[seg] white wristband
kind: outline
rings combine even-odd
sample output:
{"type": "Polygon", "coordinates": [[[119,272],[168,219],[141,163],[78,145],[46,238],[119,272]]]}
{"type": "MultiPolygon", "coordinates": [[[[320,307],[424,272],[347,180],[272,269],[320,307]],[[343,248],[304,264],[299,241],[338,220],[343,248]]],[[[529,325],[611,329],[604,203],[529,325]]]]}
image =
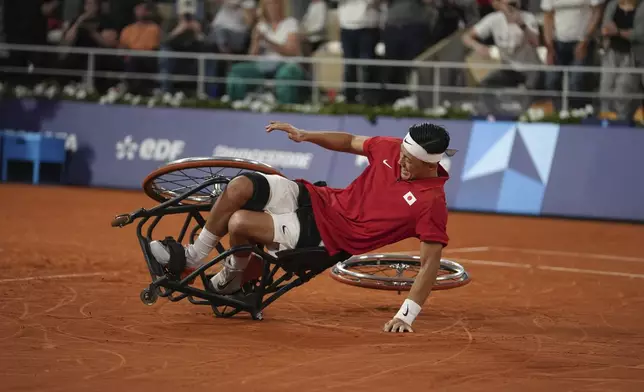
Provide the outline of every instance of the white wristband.
{"type": "Polygon", "coordinates": [[[417,316],[420,312],[421,306],[409,299],[406,299],[403,303],[401,307],[395,317],[403,321],[407,324],[411,326],[411,325],[417,316]]]}

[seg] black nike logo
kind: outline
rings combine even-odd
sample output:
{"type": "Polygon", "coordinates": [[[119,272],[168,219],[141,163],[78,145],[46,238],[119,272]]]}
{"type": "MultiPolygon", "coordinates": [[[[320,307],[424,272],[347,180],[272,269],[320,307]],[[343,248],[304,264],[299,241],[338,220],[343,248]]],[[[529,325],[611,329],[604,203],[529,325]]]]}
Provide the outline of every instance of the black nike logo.
{"type": "Polygon", "coordinates": [[[286,226],[284,225],[282,225],[282,230],[285,235],[286,233],[286,226]]]}
{"type": "Polygon", "coordinates": [[[224,283],[225,284],[218,283],[217,285],[217,289],[219,290],[223,290],[235,279],[230,279],[230,280],[224,283]]]}
{"type": "Polygon", "coordinates": [[[404,143],[409,144],[411,145],[412,144],[405,139],[403,139],[404,143]]]}
{"type": "Polygon", "coordinates": [[[409,314],[408,313],[409,310],[407,305],[405,312],[403,313],[403,317],[404,315],[405,317],[409,314]]]}

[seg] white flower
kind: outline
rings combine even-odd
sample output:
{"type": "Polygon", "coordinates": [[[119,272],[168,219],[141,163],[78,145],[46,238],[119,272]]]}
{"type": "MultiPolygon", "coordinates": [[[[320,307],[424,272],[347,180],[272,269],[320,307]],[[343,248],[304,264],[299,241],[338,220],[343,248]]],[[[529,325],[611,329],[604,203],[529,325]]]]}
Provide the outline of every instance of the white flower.
{"type": "Polygon", "coordinates": [[[594,113],[594,109],[592,105],[588,104],[585,107],[585,112],[589,115],[593,115],[594,113]]]}
{"type": "Polygon", "coordinates": [[[584,109],[573,109],[571,114],[573,118],[584,118],[586,115],[586,113],[584,109]]]}
{"type": "Polygon", "coordinates": [[[221,99],[222,102],[224,103],[228,103],[230,101],[230,97],[228,95],[224,95],[221,99]]]}
{"type": "Polygon", "coordinates": [[[542,120],[545,116],[545,111],[541,108],[530,108],[528,111],[527,115],[530,121],[538,121],[542,120]]]}
{"type": "Polygon", "coordinates": [[[140,104],[142,97],[137,95],[132,98],[131,103],[133,105],[139,105],[139,102],[140,104]]]}
{"type": "Polygon", "coordinates": [[[528,117],[524,114],[522,114],[519,118],[519,122],[528,122],[528,117]]]}
{"type": "Polygon", "coordinates": [[[236,110],[239,110],[243,108],[244,106],[244,102],[239,100],[232,102],[232,108],[236,110]]]}
{"type": "Polygon", "coordinates": [[[465,112],[472,113],[476,112],[475,111],[474,105],[472,103],[466,102],[461,105],[461,110],[465,112]]]}
{"type": "Polygon", "coordinates": [[[451,103],[448,101],[444,101],[443,103],[443,107],[448,108],[452,107],[451,106],[451,103]]]}
{"type": "Polygon", "coordinates": [[[63,89],[63,93],[67,96],[75,96],[76,94],[76,87],[72,84],[67,84],[63,89]]]}
{"type": "Polygon", "coordinates": [[[163,94],[162,101],[165,104],[170,104],[172,100],[173,97],[172,94],[168,93],[164,93],[166,94],[163,94]]]}
{"type": "Polygon", "coordinates": [[[250,106],[250,108],[253,112],[257,112],[260,111],[262,104],[262,102],[260,101],[253,101],[250,106]]]}
{"type": "Polygon", "coordinates": [[[29,91],[25,86],[23,86],[19,85],[14,88],[14,92],[17,98],[21,98],[27,95],[29,91]]]}
{"type": "Polygon", "coordinates": [[[80,100],[85,100],[83,99],[87,98],[87,92],[83,89],[79,89],[76,95],[76,98],[80,100]]]}
{"type": "Polygon", "coordinates": [[[126,102],[130,102],[133,98],[134,97],[133,94],[129,93],[127,93],[123,96],[123,100],[126,102]]]}
{"type": "Polygon", "coordinates": [[[447,114],[448,110],[444,107],[443,106],[439,106],[434,108],[431,110],[431,115],[438,116],[436,117],[441,117],[447,114]]]}
{"type": "Polygon", "coordinates": [[[570,112],[567,110],[562,110],[561,112],[560,110],[559,117],[562,119],[568,119],[570,116],[570,112]]]}
{"type": "Polygon", "coordinates": [[[153,97],[154,98],[150,98],[147,103],[147,107],[150,108],[151,108],[155,107],[156,103],[156,99],[153,97]]]}
{"type": "Polygon", "coordinates": [[[101,96],[99,100],[99,104],[102,105],[106,105],[104,104],[108,103],[108,96],[106,95],[102,96],[101,96]]]}
{"type": "Polygon", "coordinates": [[[182,100],[177,98],[178,97],[175,97],[170,101],[170,105],[174,107],[178,107],[181,106],[182,100]]]}
{"type": "Polygon", "coordinates": [[[393,106],[394,110],[398,110],[407,108],[412,109],[418,109],[418,104],[417,100],[415,96],[410,96],[408,97],[401,98],[397,100],[396,100],[393,106]]]}
{"type": "Polygon", "coordinates": [[[120,95],[119,91],[115,88],[110,88],[107,94],[108,102],[113,103],[120,95]]]}
{"type": "Polygon", "coordinates": [[[180,92],[175,93],[174,98],[180,101],[184,99],[185,97],[185,95],[183,91],[178,91],[180,92]]]}
{"type": "Polygon", "coordinates": [[[44,93],[46,88],[45,84],[41,83],[40,83],[35,86],[33,91],[35,95],[40,96],[42,96],[44,93]]]}

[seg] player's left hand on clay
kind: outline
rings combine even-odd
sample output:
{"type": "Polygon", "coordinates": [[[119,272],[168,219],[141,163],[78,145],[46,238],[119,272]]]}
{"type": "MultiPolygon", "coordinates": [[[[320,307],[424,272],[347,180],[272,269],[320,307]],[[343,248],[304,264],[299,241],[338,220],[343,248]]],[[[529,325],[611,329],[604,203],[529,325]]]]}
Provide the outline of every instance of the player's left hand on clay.
{"type": "Polygon", "coordinates": [[[397,318],[393,318],[393,319],[386,323],[384,327],[384,331],[387,332],[399,333],[408,332],[414,332],[410,325],[409,325],[403,321],[397,318]]]}

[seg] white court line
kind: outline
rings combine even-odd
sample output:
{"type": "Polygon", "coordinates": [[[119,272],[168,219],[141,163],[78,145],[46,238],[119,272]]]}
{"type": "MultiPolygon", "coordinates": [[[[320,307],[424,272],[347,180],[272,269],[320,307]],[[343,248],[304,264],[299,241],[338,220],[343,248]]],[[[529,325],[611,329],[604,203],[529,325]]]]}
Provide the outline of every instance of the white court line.
{"type": "Polygon", "coordinates": [[[608,271],[584,269],[561,267],[526,264],[522,263],[516,263],[486,260],[479,260],[456,258],[453,261],[475,264],[503,267],[527,269],[533,268],[541,270],[587,274],[591,274],[607,276],[614,276],[644,279],[644,274],[638,274],[613,271],[608,271]]]}
{"type": "Polygon", "coordinates": [[[612,260],[630,262],[644,262],[644,258],[640,257],[635,257],[623,256],[604,254],[584,253],[561,251],[550,250],[504,247],[490,246],[492,247],[486,247],[490,250],[511,251],[509,252],[525,253],[541,255],[545,255],[590,258],[597,259],[612,260]]]}
{"type": "Polygon", "coordinates": [[[43,280],[62,279],[73,278],[92,277],[96,276],[117,275],[118,272],[109,273],[105,272],[96,272],[94,273],[65,274],[57,275],[40,276],[26,277],[20,278],[0,279],[0,283],[19,282],[37,280],[43,280]]]}

